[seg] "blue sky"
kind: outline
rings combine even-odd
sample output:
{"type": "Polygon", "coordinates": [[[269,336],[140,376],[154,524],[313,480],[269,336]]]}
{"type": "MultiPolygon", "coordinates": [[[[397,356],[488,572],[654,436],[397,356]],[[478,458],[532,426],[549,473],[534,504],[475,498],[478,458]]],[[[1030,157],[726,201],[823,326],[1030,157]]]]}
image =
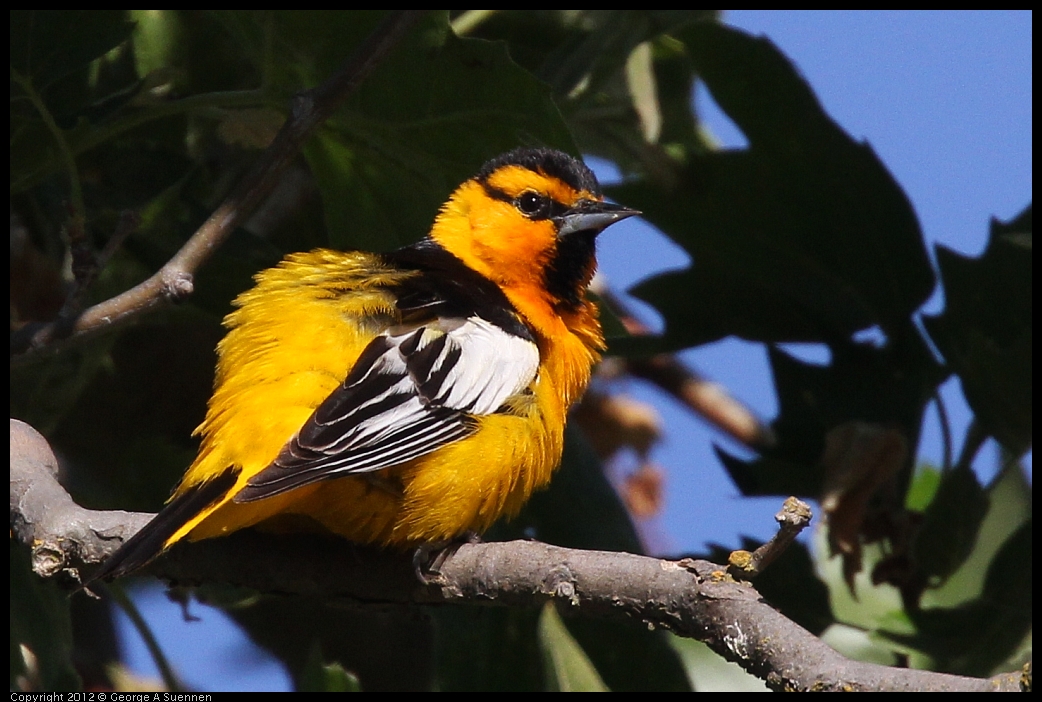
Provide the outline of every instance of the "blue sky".
{"type": "MultiPolygon", "coordinates": [[[[868,141],[912,200],[930,247],[936,242],[972,256],[982,252],[990,218],[1009,219],[1031,202],[1032,92],[1031,12],[806,12],[728,11],[723,21],[757,35],[766,35],[798,66],[831,116],[855,138],[868,141]]],[[[712,452],[714,441],[734,452],[737,448],[656,390],[634,383],[621,389],[654,405],[661,414],[668,434],[652,458],[668,472],[666,512],[649,529],[653,546],[666,553],[697,551],[710,541],[734,547],[740,535],[768,538],[780,499],[741,499],[712,452]]],[[[288,690],[288,679],[277,667],[259,662],[217,611],[193,605],[202,622],[183,623],[179,606],[168,603],[157,586],[141,593],[144,612],[178,671],[190,685],[203,690],[288,690]]],[[[683,353],[683,359],[751,406],[766,421],[775,416],[776,405],[764,350],[752,344],[725,341],[683,353]]],[[[613,285],[622,289],[657,271],[687,265],[686,255],[646,225],[629,221],[609,229],[600,241],[601,267],[613,285]]],[[[702,92],[695,97],[713,132],[725,146],[743,146],[743,138],[702,92]]],[[[951,380],[942,390],[958,445],[970,417],[957,382],[951,380]]],[[[121,625],[130,666],[143,674],[156,675],[150,660],[124,620],[121,625]]],[[[924,434],[919,457],[938,462],[941,454],[937,423],[931,421],[924,434]]],[[[985,479],[994,472],[995,450],[988,450],[978,458],[978,470],[985,479]]],[[[925,309],[934,313],[944,306],[937,295],[925,309]]],[[[817,350],[794,348],[794,352],[813,359],[817,350]]]]}

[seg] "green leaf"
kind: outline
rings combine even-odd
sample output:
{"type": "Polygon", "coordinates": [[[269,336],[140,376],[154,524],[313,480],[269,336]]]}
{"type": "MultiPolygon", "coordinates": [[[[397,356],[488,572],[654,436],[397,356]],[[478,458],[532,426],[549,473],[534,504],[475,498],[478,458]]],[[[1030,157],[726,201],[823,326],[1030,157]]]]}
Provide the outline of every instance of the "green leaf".
{"type": "Polygon", "coordinates": [[[128,39],[134,26],[120,10],[83,9],[79,10],[10,10],[10,53],[12,70],[33,81],[37,89],[42,92],[53,82],[82,68],[128,39]]]}
{"type": "Polygon", "coordinates": [[[110,353],[116,338],[110,334],[89,341],[62,354],[42,357],[20,367],[14,368],[11,373],[10,406],[11,416],[21,419],[45,435],[51,435],[82,398],[96,376],[109,374],[112,370],[110,353]]]}
{"type": "Polygon", "coordinates": [[[984,428],[1017,457],[1030,447],[1032,439],[1032,287],[1031,206],[1009,223],[992,222],[989,242],[983,254],[975,259],[962,256],[941,246],[936,247],[945,292],[946,306],[942,314],[924,319],[924,324],[941,352],[959,377],[966,399],[984,428]]]}
{"type": "Polygon", "coordinates": [[[820,462],[828,432],[845,423],[854,421],[898,429],[910,448],[917,446],[924,411],[937,386],[946,375],[916,334],[905,346],[878,348],[865,344],[843,343],[832,346],[832,361],[826,366],[804,363],[773,347],[769,354],[779,401],[779,415],[772,425],[779,443],[756,461],[743,461],[716,450],[735,483],[745,495],[793,495],[816,497],[821,494],[824,475],[820,462]]]}
{"type": "Polygon", "coordinates": [[[1030,519],[1011,536],[996,555],[989,568],[984,590],[979,598],[964,605],[950,608],[933,608],[910,612],[910,616],[917,628],[917,634],[909,636],[892,636],[893,640],[929,655],[938,671],[973,676],[990,676],[1020,645],[1032,626],[1032,592],[1031,581],[1032,525],[1030,519]]]}
{"type": "Polygon", "coordinates": [[[12,192],[17,192],[61,162],[55,134],[47,122],[64,131],[64,139],[69,142],[91,131],[85,123],[78,121],[91,104],[104,96],[94,94],[88,70],[90,64],[127,40],[133,29],[124,12],[116,10],[12,10],[10,14],[11,59],[10,170],[12,192]]]}
{"type": "Polygon", "coordinates": [[[680,32],[695,67],[722,108],[748,137],[749,149],[690,156],[671,189],[646,179],[610,189],[611,197],[637,209],[691,254],[695,264],[688,270],[660,275],[636,287],[635,294],[655,306],[667,320],[663,349],[679,349],[734,335],[754,341],[836,341],[875,324],[890,336],[907,325],[909,317],[926,299],[935,284],[916,217],[904,193],[868,145],[853,141],[822,109],[814,94],[789,61],[769,42],[714,23],[696,23],[680,32]]]}
{"type": "Polygon", "coordinates": [[[702,642],[671,634],[670,641],[683,660],[693,690],[700,692],[765,692],[770,691],[764,682],[745,671],[735,663],[727,661],[702,642]]]}
{"type": "Polygon", "coordinates": [[[435,648],[437,677],[436,681],[437,689],[450,692],[461,691],[488,692],[515,691],[539,691],[545,689],[542,658],[539,647],[537,633],[538,611],[507,608],[466,607],[440,607],[430,610],[436,622],[437,644],[435,648]]]}
{"type": "Polygon", "coordinates": [[[143,77],[153,73],[164,72],[177,63],[180,52],[185,48],[187,35],[182,13],[175,10],[130,10],[130,14],[135,23],[133,36],[134,48],[134,59],[139,77],[143,77]]]}
{"type": "MultiPolygon", "coordinates": [[[[975,676],[989,675],[1000,670],[1012,670],[1021,664],[1025,643],[1030,647],[1031,607],[1031,488],[1021,467],[1012,463],[1002,472],[983,497],[970,495],[967,499],[971,512],[982,499],[987,506],[987,513],[975,528],[971,552],[947,580],[922,592],[921,608],[903,608],[895,588],[869,586],[867,573],[863,575],[856,609],[838,575],[832,585],[832,601],[838,617],[867,631],[875,645],[913,656],[912,665],[975,676]]],[[[923,527],[938,534],[932,543],[935,548],[946,553],[961,549],[965,538],[956,526],[947,544],[940,535],[944,524],[923,527]]],[[[956,492],[965,491],[967,479],[952,473],[953,482],[948,497],[936,496],[943,503],[952,503],[956,492]]],[[[881,548],[866,547],[867,571],[873,571],[872,563],[889,556],[881,548]]],[[[938,563],[946,563],[944,553],[930,556],[938,563]]],[[[917,554],[926,547],[914,546],[917,554]]]]}
{"type": "Polygon", "coordinates": [[[361,691],[359,680],[357,676],[347,671],[338,663],[324,663],[320,645],[316,642],[312,647],[307,658],[299,687],[297,692],[356,692],[361,691]]]}
{"type": "Polygon", "coordinates": [[[905,506],[909,511],[918,512],[924,512],[935,497],[943,476],[942,471],[934,466],[927,464],[919,464],[913,477],[905,501],[905,506]]]}
{"type": "Polygon", "coordinates": [[[923,607],[951,607],[980,596],[984,590],[986,576],[998,552],[1017,530],[1032,519],[1032,487],[1023,467],[1015,463],[1010,463],[1005,468],[986,490],[987,512],[980,524],[972,551],[959,568],[942,584],[925,592],[923,598],[923,607]]]}
{"type": "Polygon", "coordinates": [[[461,40],[448,32],[443,15],[434,15],[399,46],[386,66],[382,66],[304,151],[321,191],[331,245],[338,247],[384,251],[417,241],[428,231],[441,204],[457,185],[473,175],[487,159],[521,145],[545,145],[576,153],[574,144],[546,86],[511,61],[503,45],[477,40],[461,40]]]}
{"type": "Polygon", "coordinates": [[[544,667],[548,690],[562,692],[604,692],[609,691],[604,682],[582,648],[569,633],[553,604],[549,602],[544,605],[539,620],[539,641],[544,660],[544,667]]]}
{"type": "Polygon", "coordinates": [[[468,35],[506,41],[514,60],[552,87],[554,98],[568,122],[583,152],[612,160],[625,172],[662,172],[664,165],[663,148],[703,152],[707,146],[697,129],[691,98],[693,76],[689,59],[669,34],[695,21],[715,18],[715,10],[517,10],[494,12],[468,35]],[[638,94],[654,103],[645,106],[659,111],[663,120],[657,144],[646,142],[637,107],[638,94]],[[645,51],[650,44],[652,60],[639,77],[626,73],[634,51],[645,51]],[[639,78],[642,87],[636,89],[633,80],[639,78]]]}

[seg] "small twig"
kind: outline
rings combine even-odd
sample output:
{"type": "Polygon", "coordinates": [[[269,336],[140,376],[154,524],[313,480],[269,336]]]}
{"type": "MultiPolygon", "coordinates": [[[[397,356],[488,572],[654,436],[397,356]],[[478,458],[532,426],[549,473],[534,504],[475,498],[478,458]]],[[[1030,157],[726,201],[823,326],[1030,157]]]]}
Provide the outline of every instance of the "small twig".
{"type": "MultiPolygon", "coordinates": [[[[727,390],[717,383],[708,380],[695,371],[689,368],[672,354],[658,354],[648,358],[624,358],[627,371],[658,386],[718,429],[744,445],[759,451],[772,446],[777,441],[771,428],[759,420],[750,409],[728,394],[727,390]]],[[[597,290],[597,294],[606,301],[629,332],[638,336],[651,334],[650,330],[632,313],[618,296],[605,286],[597,290]]]]}
{"type": "Polygon", "coordinates": [[[121,213],[115,229],[102,251],[96,257],[87,244],[86,237],[81,236],[79,246],[74,239],[70,243],[73,259],[74,284],[60,310],[55,323],[60,326],[67,326],[71,324],[81,309],[86,294],[108,262],[122,244],[136,229],[141,220],[135,212],[127,210],[121,213]]]}
{"type": "Polygon", "coordinates": [[[760,573],[785,551],[803,529],[810,524],[813,515],[810,506],[795,497],[788,497],[785,502],[782,509],[774,516],[780,527],[778,532],[768,541],[751,553],[744,550],[736,550],[729,555],[729,570],[733,576],[743,579],[751,579],[760,573]]]}
{"type": "Polygon", "coordinates": [[[631,374],[649,381],[667,392],[719,430],[748,447],[760,451],[774,445],[776,440],[770,427],[759,421],[749,408],[730,395],[722,385],[707,379],[688,367],[671,354],[661,354],[648,358],[637,358],[627,359],[627,368],[631,374]]]}
{"type": "Polygon", "coordinates": [[[419,11],[401,11],[390,14],[357,49],[342,69],[322,85],[296,96],[288,119],[272,143],[247,175],[174,257],[150,278],[132,289],[87,309],[70,324],[48,323],[27,325],[11,337],[11,353],[20,361],[64,338],[78,338],[101,331],[144,314],[166,303],[183,299],[193,292],[195,273],[230,235],[236,226],[256,208],[277,184],[281,174],[297,155],[304,142],[315,128],[329,117],[375,68],[425,12],[419,11]]]}
{"type": "Polygon", "coordinates": [[[967,430],[962,449],[954,467],[968,470],[971,469],[973,461],[988,437],[987,433],[975,418],[971,422],[967,430]]]}
{"type": "Polygon", "coordinates": [[[943,452],[942,465],[944,471],[948,471],[953,467],[952,462],[953,455],[951,427],[947,411],[942,397],[938,388],[934,389],[934,402],[937,410],[941,432],[943,452]]]}

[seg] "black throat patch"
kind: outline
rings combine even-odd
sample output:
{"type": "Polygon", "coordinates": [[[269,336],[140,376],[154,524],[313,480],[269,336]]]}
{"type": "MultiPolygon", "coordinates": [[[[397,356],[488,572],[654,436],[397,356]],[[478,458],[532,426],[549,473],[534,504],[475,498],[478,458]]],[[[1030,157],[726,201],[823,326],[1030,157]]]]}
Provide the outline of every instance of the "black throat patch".
{"type": "Polygon", "coordinates": [[[586,286],[592,276],[595,263],[595,243],[597,231],[581,231],[568,234],[558,239],[555,253],[544,273],[545,286],[554,298],[561,301],[561,308],[573,311],[579,308],[585,299],[584,294],[586,286]]]}

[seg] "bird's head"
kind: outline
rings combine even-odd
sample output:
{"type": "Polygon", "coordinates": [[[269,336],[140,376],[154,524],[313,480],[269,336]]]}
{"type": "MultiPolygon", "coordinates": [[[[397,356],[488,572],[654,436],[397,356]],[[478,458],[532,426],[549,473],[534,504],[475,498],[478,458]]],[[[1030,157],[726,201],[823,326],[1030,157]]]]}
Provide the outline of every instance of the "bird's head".
{"type": "Polygon", "coordinates": [[[561,152],[549,149],[521,148],[502,155],[486,163],[476,175],[458,188],[440,212],[431,233],[431,238],[470,267],[509,291],[513,289],[545,290],[555,304],[578,305],[595,269],[595,237],[608,226],[639,212],[604,201],[595,176],[582,162],[561,152]]]}

